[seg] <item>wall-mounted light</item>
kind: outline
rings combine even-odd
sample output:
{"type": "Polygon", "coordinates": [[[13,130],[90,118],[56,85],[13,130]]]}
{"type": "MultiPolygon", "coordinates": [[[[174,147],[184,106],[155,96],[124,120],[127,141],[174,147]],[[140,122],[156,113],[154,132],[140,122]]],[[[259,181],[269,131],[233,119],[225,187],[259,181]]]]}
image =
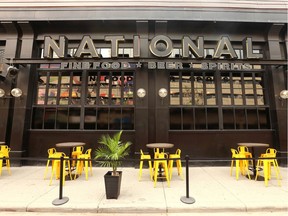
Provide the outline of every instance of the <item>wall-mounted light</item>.
{"type": "Polygon", "coordinates": [[[165,98],[166,97],[168,93],[166,89],[164,88],[160,88],[162,89],[159,89],[158,93],[161,98],[165,98]]]}
{"type": "Polygon", "coordinates": [[[137,96],[140,98],[144,98],[146,95],[146,90],[142,88],[139,88],[137,91],[137,96]]]}
{"type": "Polygon", "coordinates": [[[5,95],[5,91],[2,89],[0,89],[0,99],[6,99],[13,98],[15,98],[13,97],[18,98],[22,96],[22,90],[18,88],[13,88],[10,93],[10,95],[5,95]]]}
{"type": "Polygon", "coordinates": [[[2,89],[0,89],[0,98],[4,97],[5,95],[5,91],[2,89]]]}
{"type": "Polygon", "coordinates": [[[278,99],[288,99],[288,90],[282,90],[280,93],[279,97],[281,97],[278,99]]]}
{"type": "Polygon", "coordinates": [[[11,90],[11,94],[12,96],[17,98],[22,96],[22,90],[18,88],[14,88],[11,90]]]}
{"type": "Polygon", "coordinates": [[[8,74],[11,78],[15,78],[17,75],[19,71],[19,69],[12,65],[13,66],[10,66],[7,68],[7,72],[8,74]]]}

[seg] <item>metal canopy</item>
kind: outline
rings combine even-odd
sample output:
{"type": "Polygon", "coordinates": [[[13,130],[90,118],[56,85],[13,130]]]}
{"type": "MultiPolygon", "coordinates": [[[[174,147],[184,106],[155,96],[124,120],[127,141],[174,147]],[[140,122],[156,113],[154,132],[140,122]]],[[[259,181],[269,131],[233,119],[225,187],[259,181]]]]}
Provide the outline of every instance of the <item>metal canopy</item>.
{"type": "Polygon", "coordinates": [[[84,20],[177,20],[198,21],[202,20],[209,21],[256,22],[287,23],[287,0],[245,0],[241,1],[235,0],[226,1],[216,0],[200,0],[196,1],[182,0],[170,1],[166,0],[150,1],[136,1],[128,0],[124,1],[116,0],[108,0],[104,1],[88,0],[79,1],[71,0],[47,1],[41,0],[31,1],[16,1],[18,0],[0,1],[0,17],[1,21],[29,21],[84,20]]]}

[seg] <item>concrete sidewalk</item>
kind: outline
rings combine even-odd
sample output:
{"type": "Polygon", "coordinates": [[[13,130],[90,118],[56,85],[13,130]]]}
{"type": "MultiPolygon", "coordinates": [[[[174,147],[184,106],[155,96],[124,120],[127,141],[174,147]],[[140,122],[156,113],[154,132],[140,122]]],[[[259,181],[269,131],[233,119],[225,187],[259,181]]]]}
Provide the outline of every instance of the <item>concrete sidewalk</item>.
{"type": "MultiPolygon", "coordinates": [[[[150,181],[148,168],[143,170],[142,181],[138,182],[138,175],[139,169],[125,167],[118,169],[123,171],[121,191],[120,195],[118,199],[107,200],[105,196],[104,180],[103,176],[108,169],[106,168],[93,167],[93,174],[86,182],[84,174],[77,179],[72,181],[66,181],[63,191],[63,197],[68,197],[69,201],[65,204],[58,206],[53,206],[52,201],[59,198],[59,180],[53,180],[52,185],[49,186],[49,177],[43,181],[45,166],[24,166],[11,168],[12,175],[9,176],[4,166],[0,177],[1,191],[0,196],[1,200],[0,205],[0,211],[39,212],[90,213],[157,213],[162,214],[171,213],[187,213],[248,212],[288,212],[288,183],[287,168],[280,167],[281,173],[283,178],[281,182],[283,186],[279,187],[276,178],[272,176],[272,180],[269,181],[268,187],[265,186],[263,181],[258,181],[250,180],[241,175],[237,182],[235,175],[230,176],[230,167],[189,167],[190,188],[189,195],[197,201],[193,204],[185,204],[180,201],[181,197],[186,195],[185,181],[176,175],[176,167],[174,171],[170,187],[167,186],[167,182],[158,182],[156,188],[153,187],[153,182],[150,181]]],[[[183,167],[184,175],[185,177],[185,167],[183,167]]]]}

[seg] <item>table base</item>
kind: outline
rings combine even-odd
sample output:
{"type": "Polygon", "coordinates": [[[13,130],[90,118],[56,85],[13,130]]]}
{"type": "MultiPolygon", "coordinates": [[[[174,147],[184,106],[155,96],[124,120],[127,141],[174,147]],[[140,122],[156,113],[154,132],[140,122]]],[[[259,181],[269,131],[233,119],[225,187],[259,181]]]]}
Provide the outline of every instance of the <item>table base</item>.
{"type": "MultiPolygon", "coordinates": [[[[258,175],[256,181],[264,181],[265,180],[263,176],[258,175]]],[[[252,174],[251,176],[250,174],[250,179],[252,180],[256,180],[255,179],[256,176],[252,174]]],[[[246,178],[249,178],[248,174],[247,176],[246,174],[246,178]]]]}

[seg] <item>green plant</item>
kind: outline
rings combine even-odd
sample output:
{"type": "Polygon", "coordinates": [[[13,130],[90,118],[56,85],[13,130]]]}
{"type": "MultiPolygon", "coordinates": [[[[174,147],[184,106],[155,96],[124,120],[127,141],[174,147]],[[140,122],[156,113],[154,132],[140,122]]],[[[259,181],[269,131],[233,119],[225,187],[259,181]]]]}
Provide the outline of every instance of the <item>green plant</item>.
{"type": "Polygon", "coordinates": [[[121,160],[125,158],[129,153],[131,142],[125,142],[123,143],[120,139],[123,131],[119,131],[121,132],[117,132],[112,138],[109,134],[103,135],[101,136],[98,142],[102,145],[97,148],[95,152],[95,159],[101,159],[104,161],[99,161],[100,165],[104,167],[112,167],[113,174],[111,175],[117,175],[117,170],[118,166],[120,166],[122,162],[121,160]]]}

